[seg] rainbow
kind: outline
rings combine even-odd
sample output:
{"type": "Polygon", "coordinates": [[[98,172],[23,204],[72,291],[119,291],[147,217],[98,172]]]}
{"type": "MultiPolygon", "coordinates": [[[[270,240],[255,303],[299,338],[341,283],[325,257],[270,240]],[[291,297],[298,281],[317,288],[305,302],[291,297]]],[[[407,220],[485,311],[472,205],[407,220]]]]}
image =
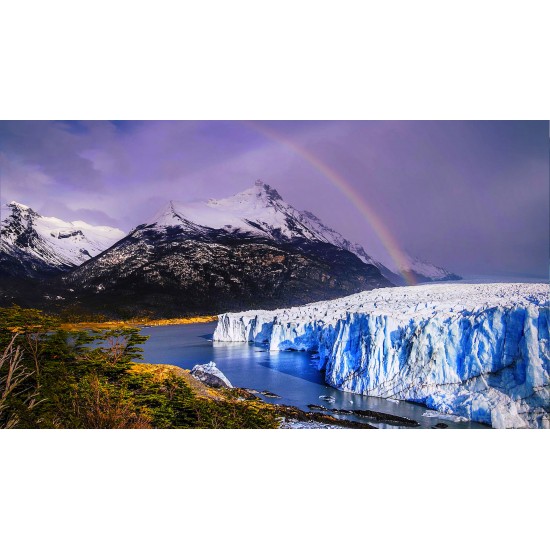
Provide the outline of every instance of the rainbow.
{"type": "Polygon", "coordinates": [[[410,271],[402,271],[400,267],[410,265],[406,254],[402,251],[396,240],[376,213],[361,195],[355,190],[351,184],[321,159],[300,145],[272,130],[252,121],[247,121],[242,124],[270,139],[280,143],[292,150],[326,178],[334,186],[349,199],[370,225],[397,266],[408,285],[416,285],[417,281],[410,271]]]}

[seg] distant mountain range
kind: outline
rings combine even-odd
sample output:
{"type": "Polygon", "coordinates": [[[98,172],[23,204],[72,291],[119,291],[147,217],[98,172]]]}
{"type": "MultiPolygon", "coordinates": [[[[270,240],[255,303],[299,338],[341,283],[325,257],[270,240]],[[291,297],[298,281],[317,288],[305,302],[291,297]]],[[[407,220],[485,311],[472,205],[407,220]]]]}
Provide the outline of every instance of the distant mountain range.
{"type": "MultiPolygon", "coordinates": [[[[253,187],[226,199],[203,201],[183,204],[171,201],[149,221],[137,227],[126,236],[119,229],[41,216],[29,207],[13,202],[2,208],[0,255],[0,274],[5,290],[0,291],[0,301],[4,304],[11,301],[42,305],[77,306],[85,310],[126,317],[144,314],[154,316],[217,312],[234,309],[288,306],[342,296],[364,290],[403,283],[403,278],[369,255],[362,246],[350,242],[309,212],[297,210],[285,202],[276,190],[259,181],[253,187]]],[[[458,275],[412,258],[408,268],[419,281],[459,279],[458,275]]]]}
{"type": "Polygon", "coordinates": [[[104,226],[93,226],[82,221],[67,222],[57,218],[42,216],[29,207],[16,202],[12,202],[1,207],[0,248],[0,274],[34,277],[57,274],[78,266],[108,248],[126,235],[122,230],[104,226]]]}

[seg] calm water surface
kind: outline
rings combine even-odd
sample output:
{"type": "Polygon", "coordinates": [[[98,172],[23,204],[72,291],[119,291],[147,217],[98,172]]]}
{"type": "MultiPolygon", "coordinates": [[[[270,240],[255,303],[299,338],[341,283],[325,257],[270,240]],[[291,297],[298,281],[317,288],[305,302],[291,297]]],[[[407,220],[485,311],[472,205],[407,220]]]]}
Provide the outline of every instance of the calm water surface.
{"type": "MultiPolygon", "coordinates": [[[[144,345],[144,362],[171,364],[190,370],[194,365],[214,361],[219,369],[224,373],[234,386],[260,390],[267,390],[281,396],[281,400],[263,397],[265,401],[292,405],[307,411],[308,403],[343,409],[368,409],[406,417],[417,420],[423,428],[429,428],[442,421],[450,428],[487,428],[487,426],[472,422],[462,422],[458,423],[421,416],[427,409],[420,405],[404,402],[395,403],[385,399],[361,396],[332,388],[324,383],[324,374],[315,368],[316,361],[310,352],[270,352],[265,346],[243,343],[225,343],[211,342],[216,323],[209,323],[152,327],[146,327],[141,332],[150,338],[144,345]],[[333,396],[336,401],[332,404],[320,399],[320,395],[333,396]]],[[[381,423],[367,421],[380,428],[394,427],[381,423]]],[[[359,421],[357,417],[341,416],[359,421]]]]}

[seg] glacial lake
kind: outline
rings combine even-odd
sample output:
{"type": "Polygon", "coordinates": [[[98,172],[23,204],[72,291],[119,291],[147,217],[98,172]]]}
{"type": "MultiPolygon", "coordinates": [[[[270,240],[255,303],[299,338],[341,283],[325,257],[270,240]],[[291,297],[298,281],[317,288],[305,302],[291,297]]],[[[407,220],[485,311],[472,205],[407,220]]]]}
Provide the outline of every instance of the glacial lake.
{"type": "MultiPolygon", "coordinates": [[[[490,428],[485,425],[473,422],[455,422],[435,417],[422,416],[428,409],[421,405],[402,401],[394,402],[379,398],[362,396],[338,390],[325,384],[323,372],[317,370],[314,353],[286,351],[271,352],[264,346],[245,343],[220,343],[211,341],[216,325],[214,321],[210,323],[148,327],[142,328],[142,334],[150,337],[144,345],[144,362],[176,365],[186,369],[211,361],[224,373],[234,386],[270,392],[279,395],[280,399],[261,396],[267,402],[292,405],[308,412],[307,404],[315,404],[337,409],[367,409],[409,418],[419,421],[421,428],[430,428],[443,421],[451,429],[490,428]],[[333,404],[324,400],[319,396],[333,396],[333,404]]],[[[390,425],[369,420],[362,420],[380,428],[396,428],[390,425]]],[[[344,415],[339,417],[358,421],[363,421],[355,416],[344,415]]]]}

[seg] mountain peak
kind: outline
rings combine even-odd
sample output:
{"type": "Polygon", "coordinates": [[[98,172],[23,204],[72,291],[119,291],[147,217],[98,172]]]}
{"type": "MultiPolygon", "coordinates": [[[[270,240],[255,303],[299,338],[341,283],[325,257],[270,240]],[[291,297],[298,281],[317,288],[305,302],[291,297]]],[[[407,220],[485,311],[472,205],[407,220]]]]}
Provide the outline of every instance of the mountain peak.
{"type": "Polygon", "coordinates": [[[218,204],[222,202],[237,202],[241,204],[246,203],[258,203],[262,206],[270,206],[274,203],[279,202],[285,202],[276,189],[259,179],[255,181],[253,186],[228,198],[217,200],[213,198],[210,202],[214,204],[218,204]]]}
{"type": "Polygon", "coordinates": [[[26,205],[23,204],[16,201],[10,201],[7,206],[12,207],[14,207],[23,210],[28,210],[31,208],[26,205]]]}
{"type": "Polygon", "coordinates": [[[106,226],[94,226],[82,221],[68,222],[55,217],[42,216],[30,207],[12,200],[2,207],[0,230],[2,237],[0,244],[0,253],[15,258],[26,273],[34,273],[43,267],[49,270],[62,270],[77,265],[98,254],[109,247],[124,236],[124,232],[118,229],[106,226]]]}
{"type": "Polygon", "coordinates": [[[276,190],[259,179],[252,186],[234,195],[224,198],[193,201],[187,203],[171,200],[161,208],[157,212],[147,223],[147,225],[167,226],[180,225],[184,220],[195,224],[210,227],[217,227],[226,226],[237,227],[242,225],[242,218],[248,218],[257,216],[267,209],[274,209],[289,208],[276,190]]]}
{"type": "Polygon", "coordinates": [[[13,211],[11,212],[15,211],[22,212],[30,214],[38,215],[31,207],[15,201],[10,202],[5,205],[13,211]]]}
{"type": "Polygon", "coordinates": [[[254,188],[259,195],[265,196],[272,200],[283,200],[281,196],[276,189],[265,183],[261,179],[255,180],[254,188]]]}
{"type": "Polygon", "coordinates": [[[198,227],[210,229],[220,229],[231,232],[240,231],[246,233],[254,233],[279,239],[305,238],[314,240],[315,236],[300,220],[302,217],[301,213],[285,202],[277,190],[260,180],[256,180],[254,185],[234,195],[225,198],[197,201],[186,203],[171,201],[160,210],[147,224],[159,227],[178,226],[186,227],[186,231],[196,231],[198,227]]]}

